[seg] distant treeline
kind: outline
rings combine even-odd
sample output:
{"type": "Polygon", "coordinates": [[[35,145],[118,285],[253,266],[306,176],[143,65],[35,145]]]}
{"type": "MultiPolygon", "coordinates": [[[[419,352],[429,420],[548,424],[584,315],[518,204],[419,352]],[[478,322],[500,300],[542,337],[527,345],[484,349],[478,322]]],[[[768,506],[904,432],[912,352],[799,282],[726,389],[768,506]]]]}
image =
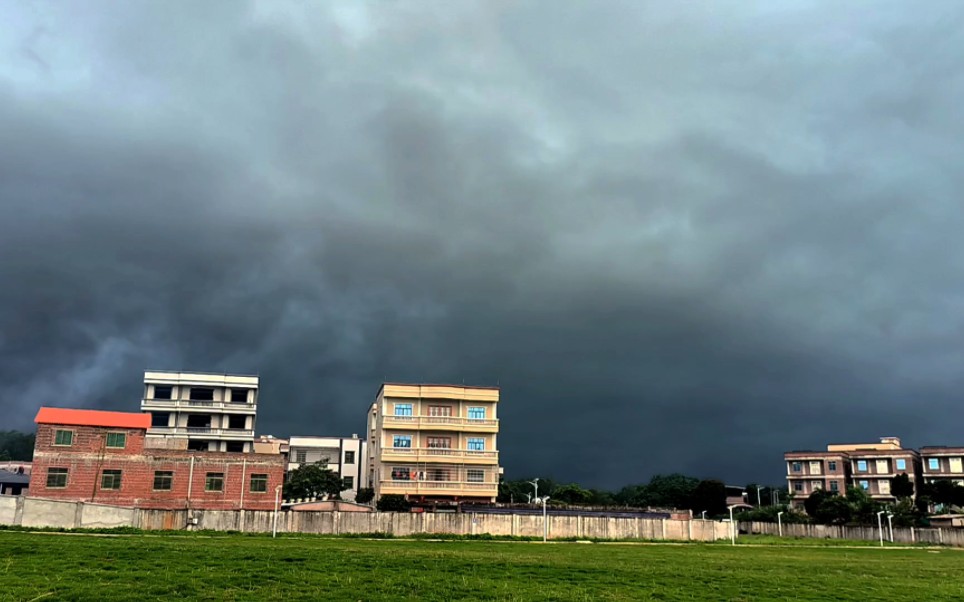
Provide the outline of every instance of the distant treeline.
{"type": "Polygon", "coordinates": [[[0,461],[31,461],[33,456],[35,435],[32,433],[24,433],[12,430],[0,431],[0,461]]]}
{"type": "MultiPolygon", "coordinates": [[[[721,480],[702,480],[681,474],[655,475],[647,484],[628,485],[617,491],[586,488],[574,483],[562,484],[547,478],[540,478],[538,482],[538,496],[550,496],[550,505],[554,502],[569,505],[609,507],[615,506],[643,508],[667,508],[690,509],[698,514],[704,511],[711,517],[721,516],[727,513],[727,500],[726,486],[721,480]]],[[[527,503],[536,491],[531,479],[506,480],[500,483],[498,501],[502,503],[527,503]]],[[[775,500],[781,503],[786,503],[786,492],[779,489],[751,484],[746,487],[749,502],[756,506],[758,497],[762,505],[768,505],[775,500]]]]}

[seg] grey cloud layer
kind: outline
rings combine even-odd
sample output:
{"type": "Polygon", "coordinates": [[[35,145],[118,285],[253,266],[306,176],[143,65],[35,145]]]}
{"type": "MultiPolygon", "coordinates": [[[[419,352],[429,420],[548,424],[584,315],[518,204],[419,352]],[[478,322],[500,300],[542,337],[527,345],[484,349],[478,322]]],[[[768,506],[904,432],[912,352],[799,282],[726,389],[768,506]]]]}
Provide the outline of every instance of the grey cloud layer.
{"type": "Polygon", "coordinates": [[[956,3],[930,3],[924,14],[901,2],[865,8],[804,3],[725,4],[608,3],[560,8],[555,3],[392,3],[316,5],[209,3],[70,7],[40,4],[17,6],[0,30],[0,407],[3,426],[27,428],[38,404],[135,408],[140,370],[150,367],[260,372],[266,382],[260,427],[275,434],[362,432],[365,408],[382,379],[502,384],[502,451],[509,476],[542,473],[608,487],[672,470],[739,481],[780,479],[782,450],[897,433],[913,444],[959,443],[962,289],[960,176],[963,15],[956,3]]]}

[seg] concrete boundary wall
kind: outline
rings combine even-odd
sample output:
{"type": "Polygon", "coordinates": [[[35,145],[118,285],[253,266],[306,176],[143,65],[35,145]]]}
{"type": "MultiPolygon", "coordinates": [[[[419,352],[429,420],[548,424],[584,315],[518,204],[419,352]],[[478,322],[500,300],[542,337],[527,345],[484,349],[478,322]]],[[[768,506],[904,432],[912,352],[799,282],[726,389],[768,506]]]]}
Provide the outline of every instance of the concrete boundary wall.
{"type": "MultiPolygon", "coordinates": [[[[875,527],[858,527],[803,524],[783,524],[782,529],[783,536],[790,537],[876,541],[880,540],[880,531],[875,527]]],[[[964,529],[950,528],[893,528],[893,543],[911,544],[916,543],[934,544],[964,547],[964,529]]],[[[740,522],[739,527],[741,532],[753,534],[779,535],[779,524],[763,522],[740,522]]],[[[890,542],[890,531],[884,522],[883,529],[884,542],[890,542]]]]}
{"type": "MultiPolygon", "coordinates": [[[[0,524],[35,527],[86,528],[131,527],[148,530],[177,530],[188,529],[271,533],[275,514],[270,511],[158,510],[138,509],[87,503],[11,497],[0,499],[0,524]]],[[[435,534],[518,536],[542,537],[544,525],[542,516],[510,514],[337,512],[298,511],[278,513],[278,531],[284,533],[307,533],[324,535],[386,533],[401,537],[417,534],[435,534]]],[[[728,524],[714,521],[582,516],[555,516],[549,515],[549,538],[670,540],[687,541],[712,541],[729,537],[728,524]]]]}

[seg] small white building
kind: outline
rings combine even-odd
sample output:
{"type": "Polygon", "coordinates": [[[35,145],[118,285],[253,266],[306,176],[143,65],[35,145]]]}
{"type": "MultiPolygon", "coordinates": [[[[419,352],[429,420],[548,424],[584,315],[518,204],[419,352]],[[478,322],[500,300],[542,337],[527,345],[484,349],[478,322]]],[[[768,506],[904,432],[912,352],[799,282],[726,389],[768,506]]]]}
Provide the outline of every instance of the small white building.
{"type": "Polygon", "coordinates": [[[329,469],[341,476],[345,487],[340,496],[346,500],[354,500],[358,489],[369,487],[365,465],[367,442],[354,434],[350,437],[333,437],[293,436],[289,438],[288,472],[295,470],[304,464],[311,464],[324,461],[329,469]]]}

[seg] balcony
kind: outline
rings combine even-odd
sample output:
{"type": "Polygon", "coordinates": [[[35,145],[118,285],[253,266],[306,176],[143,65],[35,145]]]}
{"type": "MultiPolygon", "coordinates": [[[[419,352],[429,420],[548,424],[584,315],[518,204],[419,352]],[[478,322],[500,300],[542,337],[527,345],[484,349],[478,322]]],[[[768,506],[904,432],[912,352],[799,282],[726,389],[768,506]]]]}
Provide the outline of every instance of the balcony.
{"type": "Polygon", "coordinates": [[[473,419],[457,417],[437,416],[407,416],[385,415],[382,419],[384,428],[401,429],[476,432],[498,432],[499,421],[495,419],[473,419]]]}
{"type": "Polygon", "coordinates": [[[498,483],[457,481],[417,481],[381,480],[379,484],[381,494],[390,493],[395,493],[411,495],[441,495],[464,496],[476,496],[493,497],[497,495],[498,489],[498,483]]]}
{"type": "Polygon", "coordinates": [[[252,440],[254,437],[254,430],[223,428],[201,427],[151,427],[147,430],[149,435],[167,435],[201,439],[242,440],[252,440]]]}
{"type": "Polygon", "coordinates": [[[449,463],[455,462],[462,463],[495,464],[498,460],[498,451],[492,450],[481,451],[443,448],[420,448],[386,447],[381,449],[382,461],[436,462],[449,463]]]}
{"type": "Polygon", "coordinates": [[[205,412],[217,411],[227,413],[233,413],[256,414],[256,404],[250,404],[245,402],[213,401],[181,399],[142,399],[141,409],[147,411],[171,411],[175,410],[205,412]]]}

